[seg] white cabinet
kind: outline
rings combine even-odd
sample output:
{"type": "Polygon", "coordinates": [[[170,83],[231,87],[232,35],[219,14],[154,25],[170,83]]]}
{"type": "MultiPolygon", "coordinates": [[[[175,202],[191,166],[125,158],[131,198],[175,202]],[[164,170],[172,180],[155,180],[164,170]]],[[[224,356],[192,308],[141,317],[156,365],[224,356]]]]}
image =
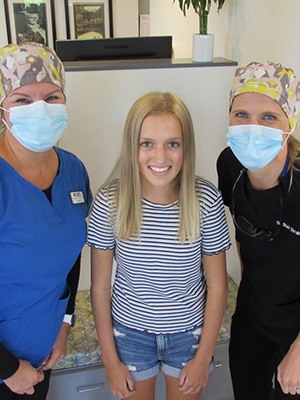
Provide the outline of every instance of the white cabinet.
{"type": "Polygon", "coordinates": [[[118,399],[112,395],[111,391],[106,381],[104,369],[103,367],[98,365],[99,366],[92,366],[88,367],[76,368],[68,370],[56,371],[52,373],[50,384],[50,389],[46,400],[107,400],[118,399]]]}

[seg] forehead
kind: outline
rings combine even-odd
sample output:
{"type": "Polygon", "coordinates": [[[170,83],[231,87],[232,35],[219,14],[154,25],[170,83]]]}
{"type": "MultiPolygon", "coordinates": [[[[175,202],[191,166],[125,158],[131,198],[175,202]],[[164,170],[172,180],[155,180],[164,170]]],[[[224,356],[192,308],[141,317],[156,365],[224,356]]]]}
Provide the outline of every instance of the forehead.
{"type": "Polygon", "coordinates": [[[232,104],[231,111],[239,109],[244,111],[261,112],[267,112],[265,111],[275,112],[280,114],[285,115],[285,114],[281,106],[277,102],[266,95],[257,93],[244,93],[235,97],[232,104]]]}
{"type": "Polygon", "coordinates": [[[7,96],[7,98],[16,95],[20,94],[24,95],[33,96],[40,94],[50,93],[51,92],[58,91],[62,93],[62,90],[56,85],[52,83],[44,82],[35,82],[37,83],[33,83],[26,85],[22,86],[16,89],[7,96]]]}
{"type": "Polygon", "coordinates": [[[161,114],[152,114],[147,116],[142,123],[141,134],[151,131],[155,132],[159,131],[172,132],[173,134],[177,134],[182,135],[181,125],[177,117],[171,113],[163,113],[161,114]]]}

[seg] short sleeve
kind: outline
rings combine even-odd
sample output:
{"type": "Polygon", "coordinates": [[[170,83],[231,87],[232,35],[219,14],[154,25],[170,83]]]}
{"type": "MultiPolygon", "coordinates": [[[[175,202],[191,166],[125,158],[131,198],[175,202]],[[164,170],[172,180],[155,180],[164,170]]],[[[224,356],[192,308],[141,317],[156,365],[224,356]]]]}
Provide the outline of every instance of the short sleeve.
{"type": "Polygon", "coordinates": [[[231,245],[230,240],[226,216],[223,202],[221,194],[218,190],[215,199],[206,206],[206,210],[203,215],[202,226],[202,253],[209,255],[217,254],[224,251],[229,249],[231,245]]]}
{"type": "Polygon", "coordinates": [[[98,249],[111,249],[115,248],[115,235],[112,216],[112,208],[106,194],[101,190],[99,190],[95,198],[91,213],[90,218],[88,225],[87,240],[87,244],[94,247],[98,249]]]}

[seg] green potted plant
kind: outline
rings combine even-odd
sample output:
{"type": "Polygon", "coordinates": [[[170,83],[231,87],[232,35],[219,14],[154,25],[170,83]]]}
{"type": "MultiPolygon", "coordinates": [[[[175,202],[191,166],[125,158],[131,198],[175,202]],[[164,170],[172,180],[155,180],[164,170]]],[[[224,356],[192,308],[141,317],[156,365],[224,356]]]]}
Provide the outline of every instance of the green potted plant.
{"type": "MultiPolygon", "coordinates": [[[[212,0],[178,0],[179,6],[185,16],[187,11],[191,5],[196,13],[199,17],[199,33],[193,35],[193,61],[212,61],[213,57],[214,35],[208,33],[207,29],[208,27],[208,16],[210,11],[212,0]]],[[[213,0],[217,7],[217,11],[219,12],[223,6],[226,0],[213,0]]],[[[177,1],[173,0],[173,4],[177,1]]]]}

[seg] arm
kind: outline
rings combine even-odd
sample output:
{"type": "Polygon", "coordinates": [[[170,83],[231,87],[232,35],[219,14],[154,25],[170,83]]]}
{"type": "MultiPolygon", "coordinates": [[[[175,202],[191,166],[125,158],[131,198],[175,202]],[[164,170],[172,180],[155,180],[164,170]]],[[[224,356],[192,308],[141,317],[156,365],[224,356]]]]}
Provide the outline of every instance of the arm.
{"type": "Polygon", "coordinates": [[[227,294],[227,283],[226,264],[225,251],[219,254],[210,256],[206,255],[203,256],[203,262],[207,284],[207,299],[205,309],[203,326],[200,343],[195,357],[187,363],[180,376],[181,391],[185,394],[191,394],[198,393],[201,389],[207,385],[209,372],[209,366],[211,362],[216,342],[222,321],[226,304],[227,294]]]}
{"type": "Polygon", "coordinates": [[[67,277],[67,283],[69,287],[71,292],[66,311],[66,314],[71,315],[74,313],[75,306],[75,302],[78,286],[80,273],[81,265],[81,255],[80,253],[72,268],[67,277]]]}
{"type": "MultiPolygon", "coordinates": [[[[70,327],[69,323],[62,322],[62,326],[48,358],[44,360],[42,369],[43,371],[47,370],[52,369],[54,365],[64,357],[65,357],[67,348],[67,341],[69,333],[70,327]]],[[[74,313],[76,295],[78,287],[80,271],[81,263],[81,254],[80,254],[74,264],[67,277],[67,283],[69,287],[71,292],[66,311],[66,314],[71,315],[74,313]]]]}
{"type": "Polygon", "coordinates": [[[120,362],[116,349],[113,332],[111,312],[111,284],[113,260],[113,250],[102,250],[92,247],[91,254],[91,263],[92,267],[91,282],[91,299],[94,318],[102,355],[102,359],[105,366],[108,381],[111,387],[113,394],[121,398],[125,398],[134,392],[134,382],[126,366],[120,362]]]}
{"type": "Polygon", "coordinates": [[[7,387],[13,392],[19,394],[34,394],[34,387],[32,387],[45,378],[42,372],[39,372],[27,362],[23,360],[19,360],[15,357],[0,343],[0,357],[1,361],[0,366],[0,375],[7,387]]]}
{"type": "Polygon", "coordinates": [[[300,388],[300,332],[297,337],[293,343],[292,343],[288,352],[285,356],[281,362],[278,367],[278,374],[277,379],[281,386],[282,390],[285,394],[291,393],[292,395],[296,395],[296,388],[300,388]]]}

